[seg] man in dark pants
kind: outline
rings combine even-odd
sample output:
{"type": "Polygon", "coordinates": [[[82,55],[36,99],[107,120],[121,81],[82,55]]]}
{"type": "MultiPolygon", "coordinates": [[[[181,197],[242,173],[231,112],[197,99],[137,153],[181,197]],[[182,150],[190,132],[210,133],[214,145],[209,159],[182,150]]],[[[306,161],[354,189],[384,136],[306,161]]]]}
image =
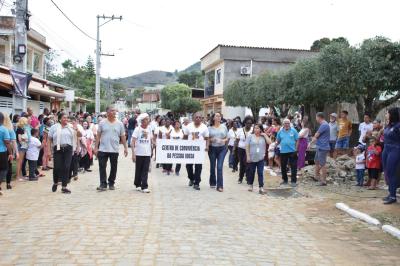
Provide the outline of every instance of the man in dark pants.
{"type": "Polygon", "coordinates": [[[94,152],[97,156],[99,162],[100,182],[100,186],[96,189],[99,191],[103,191],[107,190],[107,186],[108,184],[110,191],[115,189],[114,185],[116,177],[118,160],[119,150],[119,143],[121,142],[124,147],[124,156],[127,157],[128,153],[128,149],[126,141],[124,124],[116,119],[116,114],[117,110],[113,106],[109,106],[106,110],[107,114],[107,118],[102,120],[99,124],[96,139],[96,144],[94,152]],[[110,159],[111,168],[107,184],[107,175],[106,171],[107,163],[108,159],[110,159]]]}
{"type": "MultiPolygon", "coordinates": [[[[206,151],[208,151],[209,142],[208,137],[209,139],[209,133],[208,129],[206,125],[202,123],[203,118],[201,113],[198,112],[193,115],[194,122],[190,123],[186,128],[185,126],[184,135],[184,139],[189,140],[206,140],[206,151]]],[[[193,172],[193,164],[186,164],[187,171],[189,180],[189,186],[193,186],[194,190],[201,190],[199,185],[201,181],[202,164],[195,164],[193,172]]]]}
{"type": "Polygon", "coordinates": [[[277,141],[280,146],[281,169],[283,181],[282,181],[281,185],[287,185],[288,183],[287,166],[289,162],[291,170],[291,183],[292,187],[295,187],[297,182],[297,156],[298,140],[299,138],[297,130],[291,127],[290,120],[286,118],[283,122],[283,128],[278,132],[277,137],[277,141]]]}

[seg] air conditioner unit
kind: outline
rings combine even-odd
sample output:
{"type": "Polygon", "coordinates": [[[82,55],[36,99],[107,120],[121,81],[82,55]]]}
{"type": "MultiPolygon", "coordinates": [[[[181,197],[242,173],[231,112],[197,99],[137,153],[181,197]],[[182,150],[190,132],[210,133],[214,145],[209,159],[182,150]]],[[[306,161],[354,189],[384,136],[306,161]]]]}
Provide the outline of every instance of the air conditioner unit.
{"type": "Polygon", "coordinates": [[[243,75],[249,75],[251,74],[251,70],[249,66],[242,66],[240,70],[240,74],[243,75]]]}

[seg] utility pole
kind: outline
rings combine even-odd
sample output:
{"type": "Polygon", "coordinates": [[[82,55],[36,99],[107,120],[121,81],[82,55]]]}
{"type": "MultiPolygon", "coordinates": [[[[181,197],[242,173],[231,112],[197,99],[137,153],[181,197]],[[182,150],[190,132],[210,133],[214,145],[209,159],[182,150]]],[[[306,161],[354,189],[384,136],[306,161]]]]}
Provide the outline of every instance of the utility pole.
{"type": "MultiPolygon", "coordinates": [[[[28,0],[16,0],[16,11],[15,36],[15,52],[13,62],[14,69],[24,73],[26,73],[27,69],[27,28],[29,16],[28,11],[28,0]],[[19,49],[22,49],[25,48],[25,53],[20,53],[19,49]]],[[[27,102],[27,98],[17,96],[13,94],[13,114],[20,113],[26,110],[27,102]]]]}
{"type": "Polygon", "coordinates": [[[113,20],[116,19],[122,20],[122,16],[108,16],[102,15],[104,16],[97,15],[97,28],[96,49],[96,78],[95,99],[95,111],[96,113],[100,113],[100,77],[101,73],[100,72],[101,64],[100,57],[103,56],[114,56],[114,54],[102,54],[101,51],[100,29],[100,27],[113,20]],[[102,24],[100,24],[100,19],[104,19],[104,20],[108,19],[102,24]]]}

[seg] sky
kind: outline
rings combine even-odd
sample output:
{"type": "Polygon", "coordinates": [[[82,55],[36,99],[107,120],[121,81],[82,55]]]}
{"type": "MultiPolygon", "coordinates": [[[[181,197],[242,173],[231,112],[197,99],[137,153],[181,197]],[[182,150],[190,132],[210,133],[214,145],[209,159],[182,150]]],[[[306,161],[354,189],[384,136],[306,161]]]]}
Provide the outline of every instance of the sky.
{"type": "MultiPolygon", "coordinates": [[[[53,0],[78,26],[92,37],[96,38],[96,15],[123,16],[122,21],[116,20],[110,22],[100,28],[100,38],[102,42],[102,52],[116,54],[112,57],[101,57],[101,76],[115,78],[124,77],[152,70],[160,70],[169,71],[182,70],[196,62],[218,44],[255,46],[285,48],[309,49],[314,40],[324,37],[332,38],[342,36],[347,38],[353,46],[367,39],[378,35],[387,37],[394,41],[399,41],[400,9],[400,0],[366,0],[362,1],[350,0],[203,0],[83,0],[53,0]]],[[[32,13],[30,26],[46,36],[47,42],[59,55],[57,63],[69,58],[83,65],[89,55],[95,57],[96,42],[88,38],[71,25],[49,0],[29,0],[29,9],[32,13]]],[[[8,7],[4,6],[0,13],[5,13],[8,7]]],[[[13,0],[4,0],[9,3],[13,0]]]]}

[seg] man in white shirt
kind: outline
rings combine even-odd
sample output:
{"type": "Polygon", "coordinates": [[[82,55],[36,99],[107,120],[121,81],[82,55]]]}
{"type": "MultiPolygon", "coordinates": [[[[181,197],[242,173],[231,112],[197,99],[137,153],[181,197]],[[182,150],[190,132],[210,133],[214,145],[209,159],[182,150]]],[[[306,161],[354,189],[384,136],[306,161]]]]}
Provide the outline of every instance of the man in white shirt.
{"type": "Polygon", "coordinates": [[[359,130],[360,134],[359,143],[360,144],[364,146],[367,144],[364,142],[364,138],[367,132],[373,130],[373,123],[371,123],[371,119],[369,114],[365,114],[364,117],[364,122],[359,125],[359,130]]]}
{"type": "MultiPolygon", "coordinates": [[[[208,129],[206,125],[202,123],[203,118],[202,113],[198,112],[193,115],[193,122],[186,127],[184,131],[184,139],[189,140],[194,140],[198,139],[202,140],[206,140],[206,151],[208,151],[209,141],[209,133],[208,129]]],[[[199,185],[201,181],[202,164],[186,164],[187,171],[189,180],[189,186],[193,186],[194,190],[201,190],[199,185]],[[195,169],[192,169],[194,165],[195,169]]]]}

